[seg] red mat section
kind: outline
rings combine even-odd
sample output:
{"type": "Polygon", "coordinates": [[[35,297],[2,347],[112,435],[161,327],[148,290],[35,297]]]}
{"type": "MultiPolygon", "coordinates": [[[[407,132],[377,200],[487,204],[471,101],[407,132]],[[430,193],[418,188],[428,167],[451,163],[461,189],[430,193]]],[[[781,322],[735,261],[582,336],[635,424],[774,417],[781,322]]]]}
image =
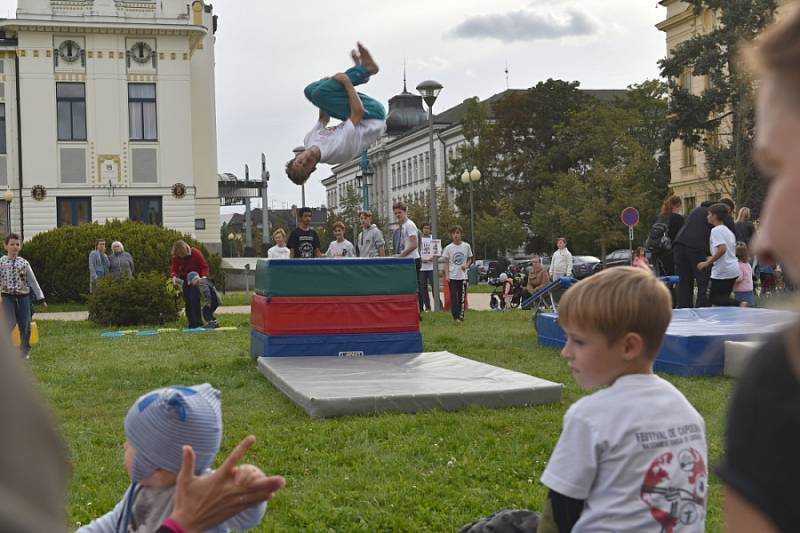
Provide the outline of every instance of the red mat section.
{"type": "Polygon", "coordinates": [[[355,296],[273,297],[254,295],[251,302],[251,326],[258,332],[270,335],[300,335],[329,334],[408,332],[419,331],[419,317],[417,294],[397,294],[399,295],[355,296]]]}

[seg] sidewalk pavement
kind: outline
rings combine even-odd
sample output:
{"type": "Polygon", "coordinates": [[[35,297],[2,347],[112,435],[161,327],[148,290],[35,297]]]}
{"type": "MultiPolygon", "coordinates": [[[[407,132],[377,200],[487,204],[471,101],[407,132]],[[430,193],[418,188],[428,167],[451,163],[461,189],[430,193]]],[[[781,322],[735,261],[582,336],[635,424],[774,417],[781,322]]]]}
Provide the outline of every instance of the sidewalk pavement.
{"type": "MultiPolygon", "coordinates": [[[[45,321],[49,320],[56,321],[84,321],[88,319],[88,311],[76,311],[72,312],[37,313],[34,318],[37,321],[45,321]]],[[[484,311],[490,309],[489,302],[490,298],[490,294],[468,294],[469,308],[473,310],[484,311]]],[[[242,306],[221,306],[216,311],[217,314],[250,314],[250,305],[244,305],[242,306]]]]}

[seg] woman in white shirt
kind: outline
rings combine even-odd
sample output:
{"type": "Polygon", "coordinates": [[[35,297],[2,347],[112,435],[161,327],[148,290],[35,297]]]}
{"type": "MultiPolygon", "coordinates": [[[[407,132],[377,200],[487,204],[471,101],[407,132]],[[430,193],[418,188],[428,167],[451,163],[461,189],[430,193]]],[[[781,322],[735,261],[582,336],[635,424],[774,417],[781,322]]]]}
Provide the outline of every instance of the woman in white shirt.
{"type": "Polygon", "coordinates": [[[739,275],[738,261],[735,254],[736,244],[736,238],[733,232],[725,226],[724,221],[729,212],[729,208],[725,204],[720,203],[709,206],[708,222],[714,226],[710,235],[710,251],[712,255],[705,261],[698,263],[697,270],[704,270],[711,267],[710,301],[712,305],[723,306],[748,306],[747,302],[739,302],[731,297],[732,290],[739,275]]]}

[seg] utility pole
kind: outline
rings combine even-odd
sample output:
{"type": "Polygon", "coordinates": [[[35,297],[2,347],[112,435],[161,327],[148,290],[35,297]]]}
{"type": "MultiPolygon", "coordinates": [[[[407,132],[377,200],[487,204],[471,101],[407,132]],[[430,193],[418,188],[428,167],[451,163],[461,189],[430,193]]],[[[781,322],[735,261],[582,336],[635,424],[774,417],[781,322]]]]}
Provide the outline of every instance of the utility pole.
{"type": "MultiPolygon", "coordinates": [[[[252,249],[252,225],[250,203],[249,190],[248,190],[244,199],[245,207],[245,245],[246,249],[252,249]]],[[[249,166],[245,163],[245,187],[249,189],[249,166]]]]}
{"type": "Polygon", "coordinates": [[[270,175],[266,167],[266,158],[264,152],[261,155],[261,174],[262,186],[261,190],[262,208],[262,253],[266,252],[270,237],[269,213],[268,194],[268,184],[270,175]]]}

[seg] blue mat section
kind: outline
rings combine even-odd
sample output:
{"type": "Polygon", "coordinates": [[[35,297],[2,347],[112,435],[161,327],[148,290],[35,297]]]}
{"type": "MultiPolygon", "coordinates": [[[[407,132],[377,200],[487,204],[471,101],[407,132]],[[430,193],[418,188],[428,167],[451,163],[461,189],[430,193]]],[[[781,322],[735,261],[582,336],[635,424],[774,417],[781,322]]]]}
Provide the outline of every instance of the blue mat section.
{"type": "Polygon", "coordinates": [[[253,330],[251,334],[251,354],[252,358],[263,357],[328,356],[356,356],[401,354],[418,353],[422,352],[422,338],[419,332],[386,333],[378,334],[344,334],[322,335],[287,335],[269,336],[253,330]]]}
{"type": "MultiPolygon", "coordinates": [[[[679,375],[722,375],[724,364],[724,342],[728,340],[737,341],[761,339],[765,336],[783,329],[800,318],[795,312],[753,308],[717,307],[715,308],[683,309],[673,310],[673,317],[655,363],[656,371],[679,375]]],[[[558,323],[558,315],[553,313],[539,313],[536,324],[539,344],[546,346],[561,348],[566,342],[565,335],[558,323]]]]}

